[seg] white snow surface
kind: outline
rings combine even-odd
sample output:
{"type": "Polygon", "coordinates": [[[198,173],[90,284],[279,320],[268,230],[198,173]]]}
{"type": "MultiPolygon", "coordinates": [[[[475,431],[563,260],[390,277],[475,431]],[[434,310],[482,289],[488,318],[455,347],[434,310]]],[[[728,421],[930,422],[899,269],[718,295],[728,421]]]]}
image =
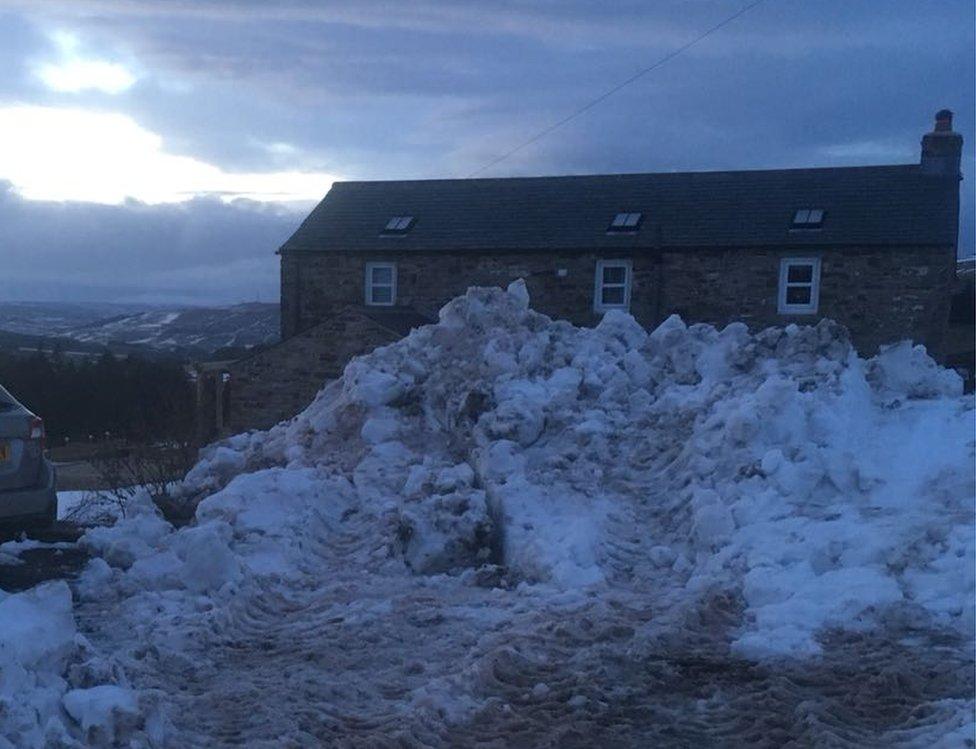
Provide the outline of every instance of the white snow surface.
{"type": "Polygon", "coordinates": [[[78,632],[72,610],[72,593],[64,581],[42,583],[27,591],[14,594],[0,593],[0,748],[111,746],[117,737],[114,715],[119,709],[136,716],[140,711],[135,693],[115,682],[125,679],[112,662],[95,652],[86,638],[78,632]],[[102,683],[90,690],[84,686],[95,681],[102,683]],[[83,726],[82,731],[68,716],[75,717],[83,726]]]}
{"type": "Polygon", "coordinates": [[[16,594],[0,593],[0,705],[2,712],[0,747],[41,747],[50,739],[64,732],[57,717],[61,698],[67,687],[62,675],[75,646],[74,640],[76,632],[72,611],[71,593],[66,582],[56,582],[38,586],[27,592],[16,594]]]}
{"type": "Polygon", "coordinates": [[[117,716],[137,716],[139,711],[137,698],[132,690],[115,685],[105,684],[83,689],[73,689],[65,694],[62,701],[66,711],[81,727],[82,731],[90,737],[100,731],[102,736],[114,736],[117,716]]]}
{"type": "MultiPolygon", "coordinates": [[[[194,701],[160,697],[146,725],[186,742],[252,737],[261,701],[242,686],[233,653],[267,650],[280,656],[270,673],[302,673],[340,736],[350,723],[438,744],[453,727],[502,708],[497,695],[517,674],[525,701],[559,699],[575,716],[609,701],[553,668],[602,669],[681,642],[750,661],[826,663],[836,637],[869,637],[882,630],[898,640],[930,633],[971,642],[974,625],[974,410],[955,373],[937,367],[921,348],[899,343],[867,361],[855,355],[842,328],[830,322],[751,333],[742,324],[687,326],[675,316],[648,334],[627,313],[609,312],[595,329],[581,328],[532,312],[523,283],[504,289],[474,289],[444,307],[439,322],[351,362],[302,414],[267,431],[238,435],[208,449],[177,491],[200,499],[195,525],[175,532],[147,502],[135,505],[115,526],[91,530],[82,541],[98,555],[75,586],[85,630],[98,645],[130,654],[125,668],[142,688],[158,694],[187,678],[194,701]],[[240,703],[235,719],[213,717],[218,698],[221,706],[240,703]]],[[[922,727],[900,726],[895,743],[922,745],[972,731],[971,702],[934,702],[922,727]]],[[[64,706],[81,726],[112,728],[111,714],[135,710],[135,696],[111,691],[68,695],[64,706]]],[[[286,729],[296,745],[315,731],[295,723],[286,729]]]]}

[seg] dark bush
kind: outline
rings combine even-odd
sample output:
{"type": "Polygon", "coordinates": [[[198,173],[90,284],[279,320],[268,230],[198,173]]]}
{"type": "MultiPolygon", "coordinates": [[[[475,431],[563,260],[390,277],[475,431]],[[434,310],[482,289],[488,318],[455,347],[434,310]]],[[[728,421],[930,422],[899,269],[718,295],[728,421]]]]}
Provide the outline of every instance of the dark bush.
{"type": "Polygon", "coordinates": [[[62,446],[66,437],[73,441],[103,441],[107,439],[146,442],[187,442],[192,434],[194,408],[194,391],[183,363],[177,360],[148,360],[132,356],[120,358],[107,353],[98,358],[71,358],[58,353],[37,352],[25,357],[0,351],[0,383],[29,408],[45,420],[49,446],[62,446]]]}

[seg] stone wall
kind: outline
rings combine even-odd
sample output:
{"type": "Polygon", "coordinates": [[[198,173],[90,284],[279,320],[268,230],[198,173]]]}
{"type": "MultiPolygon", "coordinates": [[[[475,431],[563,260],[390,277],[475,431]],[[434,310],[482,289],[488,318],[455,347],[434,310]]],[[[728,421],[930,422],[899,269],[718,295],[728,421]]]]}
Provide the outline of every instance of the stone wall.
{"type": "Polygon", "coordinates": [[[307,406],[324,383],[339,376],[348,359],[400,338],[400,334],[362,311],[366,262],[397,263],[397,304],[436,320],[438,308],[473,285],[505,286],[516,278],[525,278],[535,310],[582,325],[594,325],[601,317],[593,308],[596,263],[600,259],[631,259],[633,268],[631,312],[646,328],[652,328],[671,314],[678,313],[688,322],[709,322],[720,326],[739,320],[756,329],[793,322],[807,324],[829,316],[848,327],[861,353],[871,356],[879,345],[908,337],[925,344],[938,358],[945,353],[949,304],[955,281],[954,250],[947,248],[854,248],[804,251],[766,249],[742,250],[631,251],[602,256],[592,253],[418,253],[414,252],[290,254],[282,256],[282,343],[213,371],[211,379],[228,373],[219,430],[211,397],[203,409],[209,437],[269,426],[292,416],[307,406]],[[780,315],[777,309],[780,260],[785,256],[821,257],[819,313],[815,315],[780,315]]]}
{"type": "Polygon", "coordinates": [[[226,365],[220,371],[228,374],[226,404],[220,428],[212,418],[208,437],[254,429],[265,429],[300,412],[309,404],[325,383],[340,376],[345,365],[351,358],[398,339],[398,334],[376,323],[355,309],[345,309],[319,324],[272,347],[226,365]]]}
{"type": "Polygon", "coordinates": [[[472,285],[504,286],[516,278],[525,278],[535,310],[582,325],[593,325],[600,317],[593,309],[595,266],[599,258],[633,260],[631,313],[649,329],[674,312],[689,322],[706,322],[722,325],[739,319],[754,328],[790,323],[811,323],[828,316],[847,326],[862,353],[871,355],[878,345],[908,337],[925,344],[936,356],[941,356],[955,267],[953,248],[900,248],[896,247],[794,250],[759,249],[658,251],[644,250],[602,255],[591,253],[427,253],[393,250],[382,254],[333,252],[283,255],[281,263],[282,295],[282,334],[285,339],[331,316],[344,307],[363,303],[365,262],[397,262],[397,303],[434,318],[440,306],[472,285]],[[818,315],[780,315],[777,309],[780,258],[793,255],[821,257],[820,305],[818,315]]]}
{"type": "Polygon", "coordinates": [[[847,326],[861,354],[873,356],[879,345],[909,338],[926,345],[935,356],[942,357],[954,271],[954,250],[949,247],[937,249],[880,248],[791,253],[766,250],[747,253],[727,252],[704,252],[664,255],[663,310],[680,314],[687,320],[724,324],[737,319],[756,329],[791,322],[805,324],[829,317],[847,326]],[[782,315],[777,310],[780,259],[791,254],[821,257],[819,308],[817,315],[782,315]]]}

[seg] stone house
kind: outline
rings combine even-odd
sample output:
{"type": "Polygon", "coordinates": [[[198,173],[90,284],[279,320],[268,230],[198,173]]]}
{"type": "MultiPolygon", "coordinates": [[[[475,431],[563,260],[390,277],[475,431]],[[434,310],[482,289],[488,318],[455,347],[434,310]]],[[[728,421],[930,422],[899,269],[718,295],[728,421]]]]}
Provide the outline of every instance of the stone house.
{"type": "Polygon", "coordinates": [[[952,112],[938,112],[934,130],[923,136],[920,163],[888,166],[517,178],[355,182],[337,183],[280,249],[282,343],[224,368],[230,395],[221,431],[268,426],[306,406],[325,379],[338,376],[349,358],[405,334],[411,327],[436,318],[441,305],[473,285],[504,285],[525,278],[535,310],[582,325],[593,325],[607,309],[626,309],[649,329],[676,312],[689,322],[727,323],[739,320],[754,328],[832,318],[847,326],[858,349],[870,355],[879,345],[910,337],[942,358],[956,264],[962,136],[952,131],[952,112]]]}

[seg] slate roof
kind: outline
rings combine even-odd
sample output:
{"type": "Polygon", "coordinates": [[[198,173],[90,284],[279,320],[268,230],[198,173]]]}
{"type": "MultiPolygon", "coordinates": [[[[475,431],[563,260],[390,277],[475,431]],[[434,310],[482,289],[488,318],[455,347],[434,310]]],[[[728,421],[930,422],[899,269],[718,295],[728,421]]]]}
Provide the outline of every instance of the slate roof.
{"type": "Polygon", "coordinates": [[[282,253],[295,252],[414,250],[421,251],[476,250],[592,250],[667,247],[671,248],[846,245],[955,244],[958,179],[924,175],[916,165],[779,170],[667,173],[486,179],[337,182],[281,249],[282,253]],[[796,209],[821,208],[827,212],[821,230],[790,229],[796,209]],[[608,234],[610,221],[619,212],[640,212],[644,215],[639,231],[633,234],[608,234]],[[414,216],[414,225],[402,236],[386,236],[381,233],[392,216],[414,216]]]}

